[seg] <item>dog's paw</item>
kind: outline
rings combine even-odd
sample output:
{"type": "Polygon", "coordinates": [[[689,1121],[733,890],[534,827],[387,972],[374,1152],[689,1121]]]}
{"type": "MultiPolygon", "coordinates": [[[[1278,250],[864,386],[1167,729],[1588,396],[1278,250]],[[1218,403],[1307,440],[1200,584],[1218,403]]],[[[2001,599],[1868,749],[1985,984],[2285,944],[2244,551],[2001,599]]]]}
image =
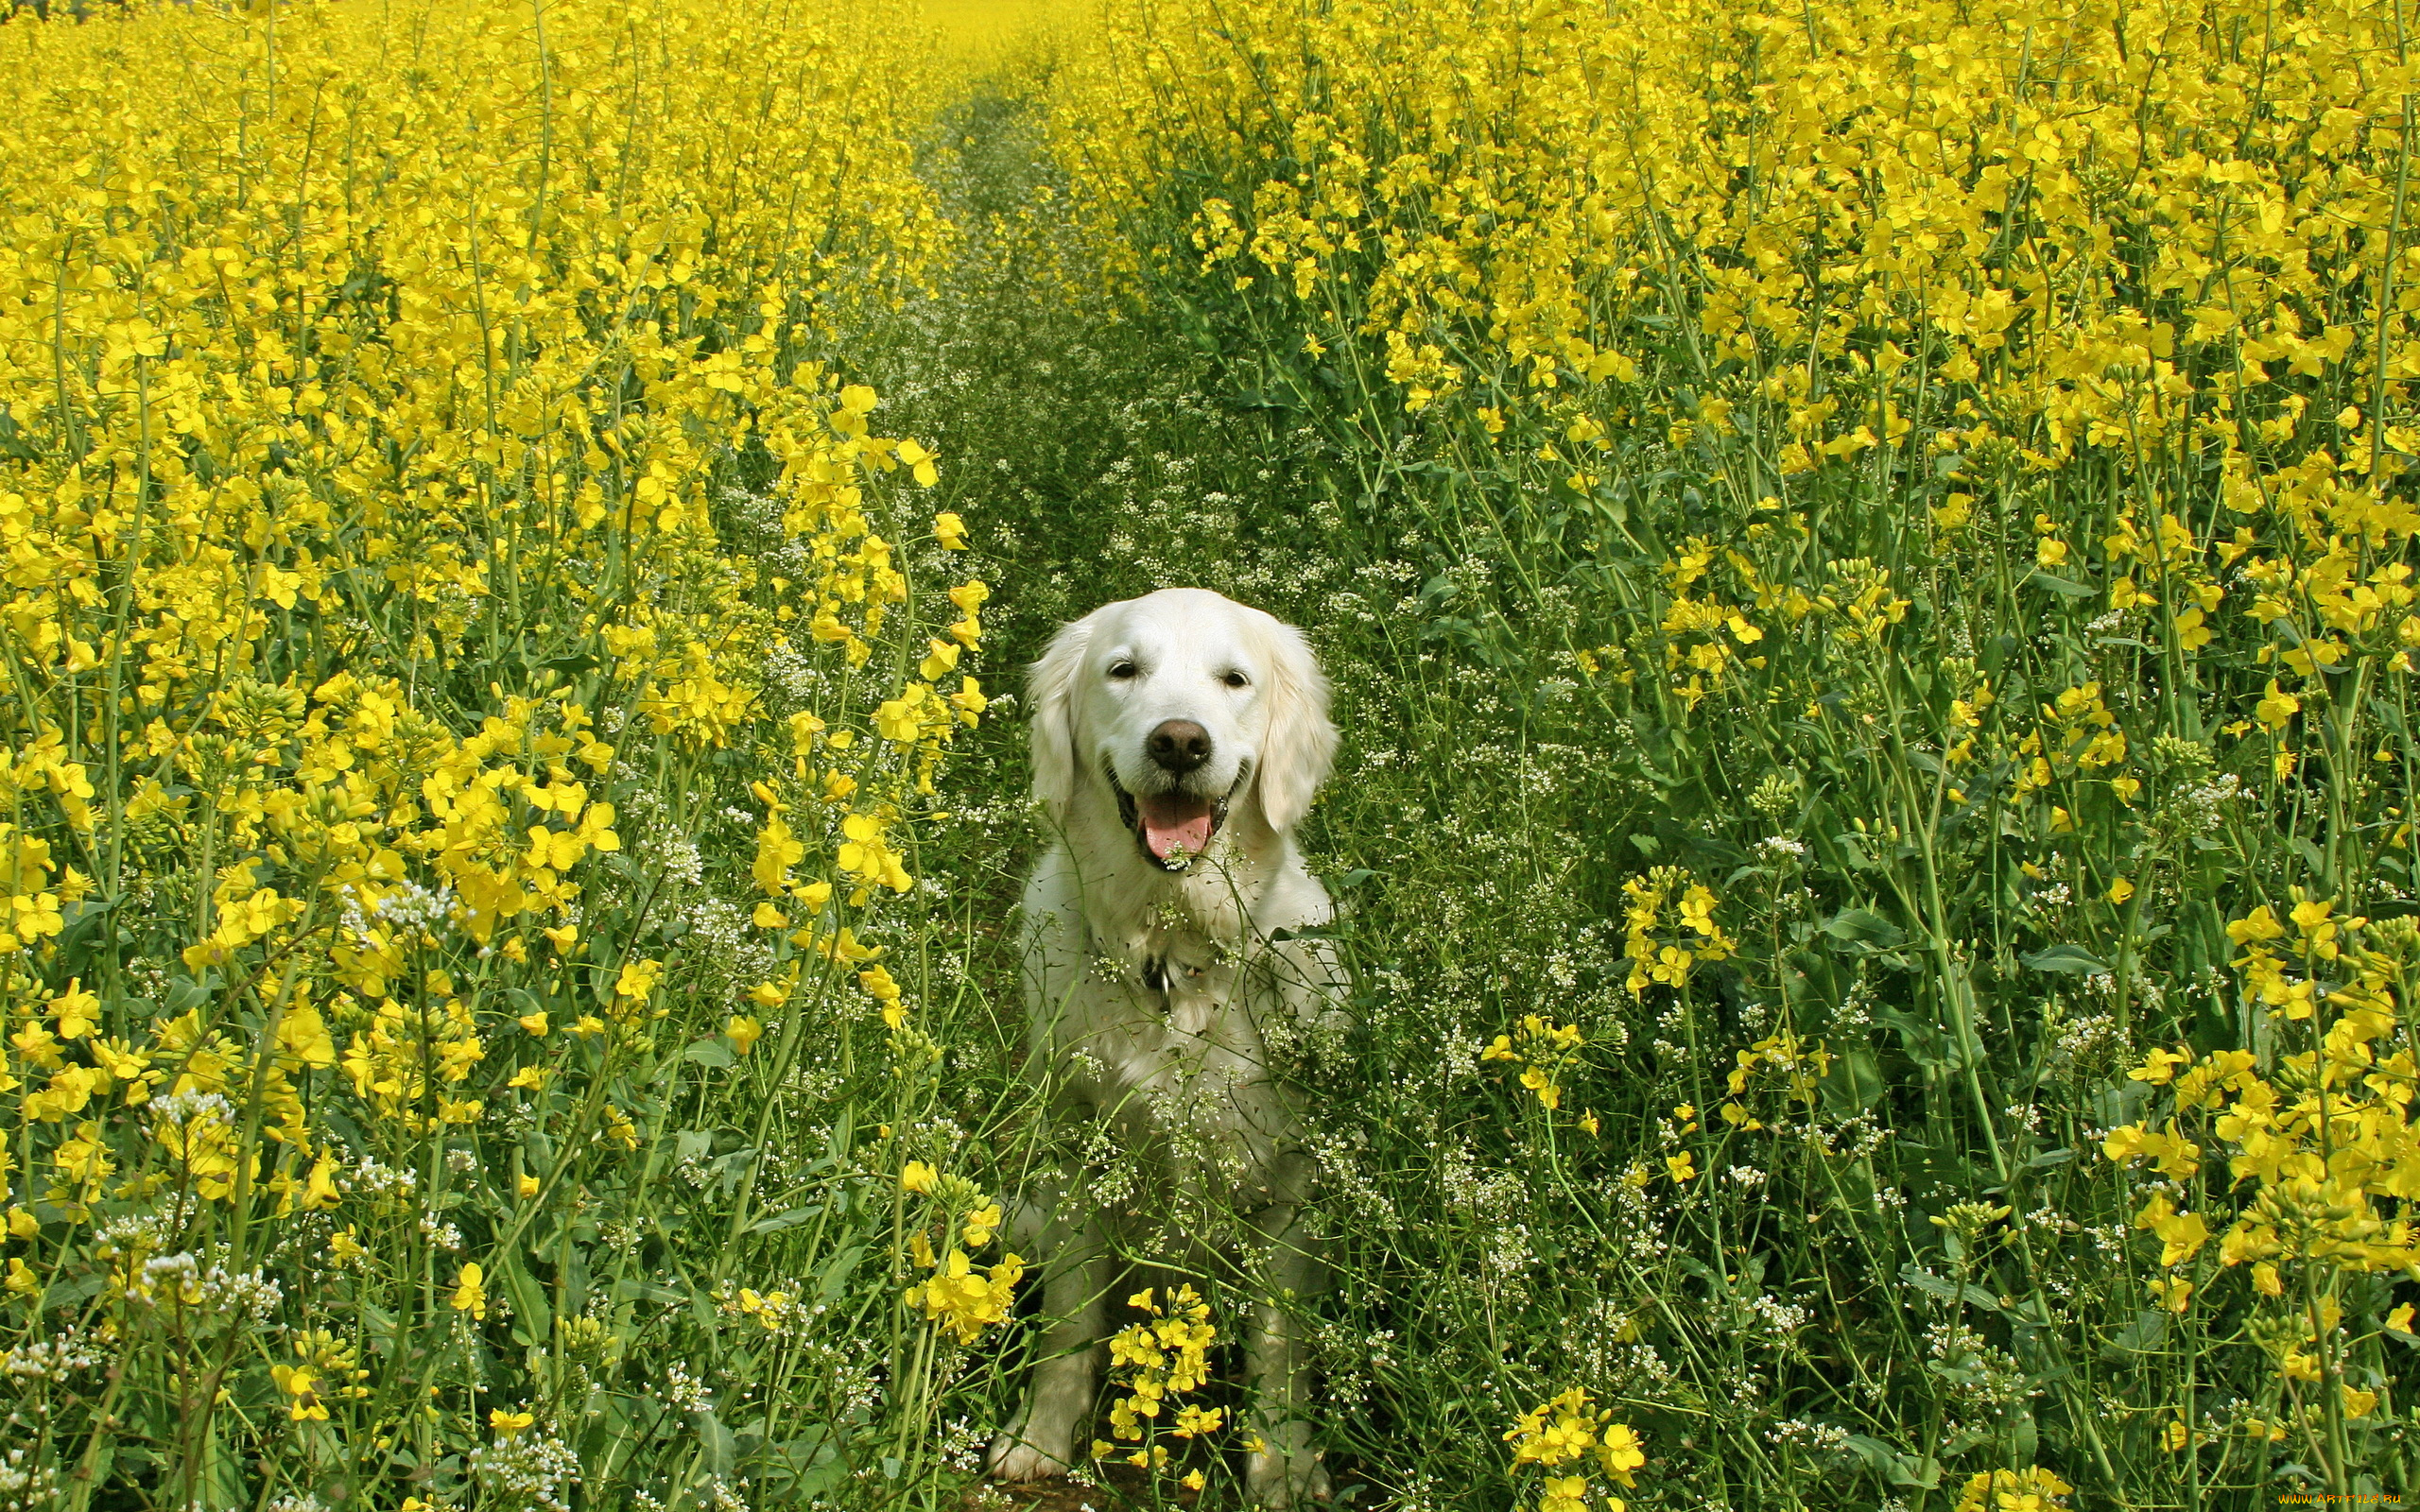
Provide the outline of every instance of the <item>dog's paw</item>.
{"type": "Polygon", "coordinates": [[[1012,1434],[1003,1434],[992,1445],[988,1458],[988,1471],[991,1478],[1000,1481],[1021,1483],[1064,1475],[1067,1469],[1065,1462],[1012,1434]]]}
{"type": "Polygon", "coordinates": [[[1304,1452],[1289,1457],[1269,1450],[1251,1454],[1247,1462],[1246,1486],[1253,1505],[1273,1512],[1286,1512],[1331,1500],[1331,1482],[1315,1452],[1304,1452]]]}

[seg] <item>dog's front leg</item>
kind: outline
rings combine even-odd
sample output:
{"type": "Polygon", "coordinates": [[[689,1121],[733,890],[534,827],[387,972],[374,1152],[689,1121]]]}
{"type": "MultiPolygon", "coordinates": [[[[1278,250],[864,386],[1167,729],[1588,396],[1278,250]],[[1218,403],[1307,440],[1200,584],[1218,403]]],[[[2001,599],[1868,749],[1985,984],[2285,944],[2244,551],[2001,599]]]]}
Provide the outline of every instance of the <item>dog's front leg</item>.
{"type": "Polygon", "coordinates": [[[1070,1223],[1063,1210],[1081,1200],[1066,1189],[1042,1237],[1046,1329],[1043,1358],[1035,1368],[1033,1383],[1017,1416],[994,1443],[989,1455],[991,1475],[1004,1481],[1028,1481],[1063,1473],[1076,1462],[1076,1443],[1089,1429],[1095,1404],[1109,1273],[1108,1254],[1097,1217],[1088,1211],[1070,1223]]]}
{"type": "Polygon", "coordinates": [[[1330,1483],[1310,1442],[1310,1425],[1304,1416],[1308,1408],[1308,1366],[1292,1312],[1323,1284],[1324,1268],[1292,1204],[1280,1204],[1256,1214],[1252,1223],[1265,1246],[1248,1352],[1248,1368],[1254,1393],[1254,1427],[1263,1444],[1247,1460],[1247,1488],[1256,1504],[1281,1510],[1329,1498],[1330,1483]]]}

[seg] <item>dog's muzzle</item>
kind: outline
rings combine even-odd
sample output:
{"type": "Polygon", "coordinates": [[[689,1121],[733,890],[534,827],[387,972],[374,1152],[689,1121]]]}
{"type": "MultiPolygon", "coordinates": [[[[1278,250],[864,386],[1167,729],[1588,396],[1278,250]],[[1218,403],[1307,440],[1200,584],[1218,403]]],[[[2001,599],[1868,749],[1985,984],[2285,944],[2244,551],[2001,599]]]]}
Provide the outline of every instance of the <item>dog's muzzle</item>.
{"type": "Polygon", "coordinates": [[[1145,854],[1156,865],[1171,872],[1184,871],[1205,851],[1225,822],[1231,801],[1249,780],[1253,766],[1249,760],[1241,763],[1236,779],[1225,795],[1214,798],[1179,790],[1139,796],[1129,791],[1117,779],[1113,764],[1104,758],[1102,770],[1117,799],[1122,822],[1135,836],[1145,854]]]}

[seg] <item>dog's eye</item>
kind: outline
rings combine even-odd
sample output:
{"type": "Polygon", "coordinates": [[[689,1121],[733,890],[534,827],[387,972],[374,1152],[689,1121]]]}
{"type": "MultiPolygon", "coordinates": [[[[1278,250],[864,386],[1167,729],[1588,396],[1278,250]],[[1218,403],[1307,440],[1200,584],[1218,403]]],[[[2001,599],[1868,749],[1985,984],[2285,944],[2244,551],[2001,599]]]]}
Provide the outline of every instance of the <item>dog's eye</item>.
{"type": "Polygon", "coordinates": [[[1238,670],[1230,670],[1223,675],[1222,681],[1230,688],[1239,689],[1250,685],[1250,679],[1246,674],[1238,670]]]}
{"type": "Polygon", "coordinates": [[[1130,661],[1118,661],[1108,669],[1108,676],[1116,679],[1130,679],[1137,676],[1137,669],[1134,663],[1130,661]]]}

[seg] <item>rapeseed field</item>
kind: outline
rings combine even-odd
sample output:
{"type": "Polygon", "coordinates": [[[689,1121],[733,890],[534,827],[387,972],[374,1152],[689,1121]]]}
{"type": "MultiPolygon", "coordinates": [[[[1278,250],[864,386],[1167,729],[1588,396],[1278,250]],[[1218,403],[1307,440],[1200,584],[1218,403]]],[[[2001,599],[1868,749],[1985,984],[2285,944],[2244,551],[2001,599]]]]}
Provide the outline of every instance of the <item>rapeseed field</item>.
{"type": "Polygon", "coordinates": [[[1556,0],[1178,0],[850,9],[813,0],[544,0],[494,8],[339,1],[20,10],[0,23],[0,796],[1,1507],[485,1509],[1242,1505],[1240,1318],[1292,1306],[1319,1362],[1313,1427],[1341,1503],[1384,1508],[2221,1509],[2412,1493],[2420,919],[2412,865],[2420,264],[2408,17],[2390,1],[1589,6],[1556,0]],[[1122,1311],[1092,1462],[1046,1491],[980,1485],[1039,1333],[1009,1213],[1039,1171],[1069,1171],[1099,1204],[1148,1210],[1148,1176],[1109,1128],[1050,1128],[1022,1076],[1013,899],[1033,855],[1016,678],[1061,619],[1177,583],[1217,588],[1305,627],[1334,683],[1344,754],[1303,839],[1338,897],[1355,1030],[1299,1057],[1331,1289],[1287,1299],[1212,1277],[1146,1277],[1122,1311]]]}

